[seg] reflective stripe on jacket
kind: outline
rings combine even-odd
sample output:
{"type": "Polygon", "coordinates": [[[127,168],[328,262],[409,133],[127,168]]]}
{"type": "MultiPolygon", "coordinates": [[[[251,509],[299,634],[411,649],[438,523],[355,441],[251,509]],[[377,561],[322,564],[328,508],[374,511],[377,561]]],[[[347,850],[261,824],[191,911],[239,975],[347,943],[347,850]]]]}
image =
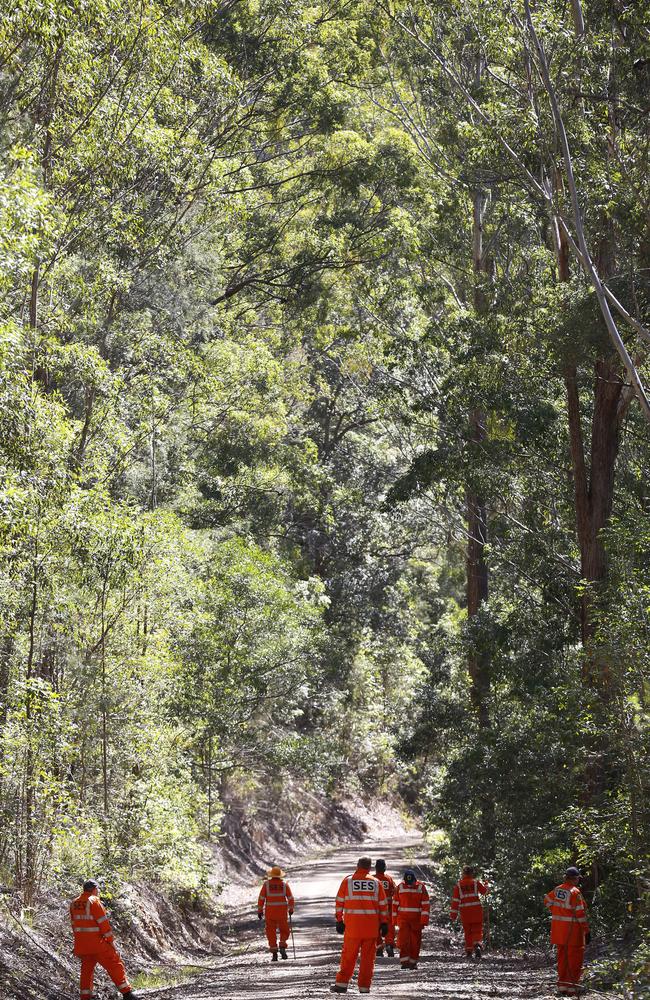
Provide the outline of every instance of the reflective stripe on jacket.
{"type": "Polygon", "coordinates": [[[429,923],[429,916],[430,902],[428,893],[424,883],[417,881],[409,884],[403,881],[398,885],[393,900],[393,921],[400,926],[405,923],[417,923],[423,926],[429,923]]]}
{"type": "Polygon", "coordinates": [[[450,917],[452,921],[456,919],[460,913],[461,922],[468,924],[481,922],[483,913],[480,895],[485,895],[487,891],[487,885],[473,878],[461,878],[453,888],[450,912],[450,917]]]}
{"type": "Polygon", "coordinates": [[[377,939],[380,923],[388,923],[388,904],[383,886],[374,876],[358,868],[354,873],[341,882],[336,899],[336,921],[345,921],[346,931],[352,937],[377,939]]]}
{"type": "Polygon", "coordinates": [[[551,912],[551,943],[580,945],[584,944],[584,937],[589,929],[586,913],[586,905],[583,897],[578,887],[569,882],[565,882],[550,891],[544,898],[544,904],[551,912]]]}
{"type": "Polygon", "coordinates": [[[392,903],[397,887],[395,882],[390,875],[385,872],[382,874],[375,873],[375,877],[383,887],[387,898],[388,914],[390,919],[392,908],[392,903]]]}
{"type": "Polygon", "coordinates": [[[74,940],[74,952],[77,956],[92,954],[100,950],[102,944],[114,940],[112,929],[105,909],[99,898],[85,891],[70,904],[70,916],[74,940]]]}
{"type": "Polygon", "coordinates": [[[391,876],[385,872],[381,874],[376,873],[374,877],[378,880],[383,887],[387,898],[390,902],[394,895],[397,887],[395,882],[391,876]]]}
{"type": "Polygon", "coordinates": [[[270,877],[265,880],[261,888],[258,899],[258,911],[262,912],[266,904],[266,919],[274,919],[279,916],[286,916],[287,912],[294,909],[294,897],[287,881],[278,877],[270,877]]]}

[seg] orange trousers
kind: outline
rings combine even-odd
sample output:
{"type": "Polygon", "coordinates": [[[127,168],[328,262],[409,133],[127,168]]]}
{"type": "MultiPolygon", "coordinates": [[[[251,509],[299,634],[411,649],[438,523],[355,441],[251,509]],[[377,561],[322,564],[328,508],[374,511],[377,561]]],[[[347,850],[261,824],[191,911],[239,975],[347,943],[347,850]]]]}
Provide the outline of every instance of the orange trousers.
{"type": "Polygon", "coordinates": [[[558,990],[570,994],[577,994],[579,981],[581,977],[585,950],[584,945],[575,946],[568,943],[557,945],[558,990]]]}
{"type": "Polygon", "coordinates": [[[82,1000],[92,995],[93,991],[95,969],[97,964],[103,967],[117,988],[123,993],[129,991],[131,987],[127,978],[125,967],[115,946],[108,941],[99,945],[96,951],[88,955],[81,956],[80,993],[82,1000]]]}
{"type": "Polygon", "coordinates": [[[358,977],[358,986],[361,991],[369,990],[373,978],[376,950],[376,938],[363,938],[351,936],[346,929],[344,937],[339,971],[336,976],[336,984],[347,985],[352,977],[360,951],[360,957],[358,977]]]}
{"type": "Polygon", "coordinates": [[[420,954],[422,933],[422,925],[419,921],[404,921],[400,923],[397,938],[397,943],[400,954],[400,958],[401,964],[414,964],[418,959],[420,954]]]}
{"type": "Polygon", "coordinates": [[[280,947],[286,948],[290,934],[290,930],[287,913],[274,915],[271,919],[267,918],[265,924],[265,928],[270,951],[274,951],[278,950],[277,934],[279,931],[279,943],[280,947]]]}
{"type": "Polygon", "coordinates": [[[464,922],[462,924],[465,941],[465,948],[467,953],[473,952],[474,944],[483,944],[483,922],[482,919],[480,921],[464,922]]]}

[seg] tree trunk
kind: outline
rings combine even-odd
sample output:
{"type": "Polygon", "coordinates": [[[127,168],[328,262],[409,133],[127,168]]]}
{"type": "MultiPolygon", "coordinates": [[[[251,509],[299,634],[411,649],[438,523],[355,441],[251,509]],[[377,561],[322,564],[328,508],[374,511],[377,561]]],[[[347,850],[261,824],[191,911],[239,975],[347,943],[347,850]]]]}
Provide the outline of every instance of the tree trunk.
{"type": "MultiPolygon", "coordinates": [[[[468,484],[466,491],[467,546],[466,559],[466,586],[468,623],[480,613],[481,608],[488,598],[489,573],[485,555],[488,533],[486,502],[474,486],[468,484]]],[[[468,657],[467,666],[471,682],[470,699],[477,720],[479,746],[485,751],[491,725],[489,708],[490,686],[490,664],[487,652],[473,643],[473,649],[468,657]]],[[[474,278],[474,309],[477,316],[485,316],[489,307],[484,282],[488,269],[483,244],[483,222],[486,203],[485,193],[479,190],[474,193],[472,247],[474,278]]],[[[492,854],[495,836],[494,800],[487,782],[479,794],[482,847],[486,858],[492,854]]],[[[487,436],[485,414],[478,407],[470,412],[468,420],[470,453],[477,456],[481,445],[487,436]]],[[[476,73],[480,80],[480,59],[476,73]]]]}
{"type": "MultiPolygon", "coordinates": [[[[8,707],[9,688],[10,678],[10,666],[15,647],[15,639],[13,635],[7,634],[0,644],[0,727],[6,723],[8,707]]],[[[0,782],[2,776],[0,771],[0,782]]]]}
{"type": "Polygon", "coordinates": [[[86,404],[83,424],[81,430],[79,442],[75,452],[72,465],[75,471],[80,471],[82,467],[89,436],[96,394],[96,390],[93,385],[86,390],[85,399],[86,404]]]}
{"type": "Polygon", "coordinates": [[[609,689],[609,670],[605,659],[597,656],[593,647],[595,632],[594,614],[597,607],[599,592],[607,574],[607,562],[602,533],[610,518],[614,501],[615,469],[619,446],[620,423],[627,405],[627,396],[618,361],[612,359],[599,359],[595,365],[595,374],[589,468],[586,461],[582,430],[576,370],[572,368],[565,373],[568,405],[568,414],[574,481],[577,532],[581,562],[581,576],[587,585],[581,597],[581,636],[585,651],[584,670],[585,682],[606,697],[609,689]]]}
{"type": "MultiPolygon", "coordinates": [[[[485,546],[487,542],[487,517],[485,503],[477,494],[468,491],[466,495],[468,537],[466,559],[466,586],[468,619],[473,618],[480,612],[481,606],[488,598],[488,570],[485,558],[485,546]]],[[[468,668],[471,680],[470,697],[478,718],[480,728],[484,729],[489,728],[490,722],[487,701],[490,689],[489,668],[485,654],[473,653],[468,659],[468,668]]],[[[470,417],[471,439],[473,444],[477,444],[485,438],[484,426],[479,412],[475,411],[470,417]]]]}
{"type": "MultiPolygon", "coordinates": [[[[616,460],[618,455],[620,426],[630,398],[626,391],[618,360],[613,354],[607,358],[598,359],[594,365],[593,411],[590,441],[586,449],[583,434],[577,370],[575,366],[567,367],[564,377],[567,395],[567,410],[574,485],[577,536],[580,551],[581,577],[587,585],[583,591],[580,604],[581,636],[585,652],[584,679],[588,686],[606,694],[609,687],[609,669],[605,661],[599,663],[593,647],[595,627],[594,616],[599,589],[607,574],[606,556],[601,532],[607,524],[613,508],[616,460]]],[[[570,281],[569,248],[562,227],[556,227],[555,237],[558,266],[558,280],[562,283],[570,281]]],[[[597,264],[600,276],[605,277],[615,270],[613,231],[600,245],[597,264]]],[[[555,175],[555,186],[560,200],[563,194],[562,175],[558,168],[555,175]]],[[[576,35],[581,33],[575,23],[576,35]]],[[[580,3],[576,6],[581,16],[580,3]]]]}
{"type": "Polygon", "coordinates": [[[583,35],[585,31],[585,24],[580,0],[571,0],[572,16],[573,17],[574,29],[575,34],[579,37],[583,35]]]}
{"type": "Polygon", "coordinates": [[[34,897],[36,877],[36,849],[34,823],[34,817],[36,805],[36,774],[33,745],[34,727],[34,693],[32,688],[36,651],[36,633],[38,609],[38,563],[40,555],[37,534],[33,547],[32,582],[30,600],[27,661],[26,666],[26,684],[25,709],[27,736],[27,743],[25,760],[24,803],[23,813],[24,817],[24,863],[22,877],[23,901],[26,906],[30,906],[34,897]]]}
{"type": "Polygon", "coordinates": [[[101,744],[102,776],[103,822],[106,845],[108,848],[109,810],[109,742],[108,719],[108,685],[106,647],[106,613],[109,569],[107,567],[102,587],[100,618],[101,635],[100,648],[101,672],[101,744]]]}
{"type": "Polygon", "coordinates": [[[212,775],[213,755],[213,738],[211,733],[207,741],[207,781],[208,803],[208,816],[207,831],[208,841],[210,841],[212,836],[212,822],[213,800],[212,775]]]}
{"type": "MultiPolygon", "coordinates": [[[[43,186],[47,190],[51,187],[53,144],[52,127],[56,108],[58,79],[64,47],[59,46],[56,52],[46,80],[44,84],[44,98],[39,110],[39,116],[45,135],[41,163],[43,186]]],[[[33,360],[32,367],[34,380],[40,382],[45,389],[49,389],[49,377],[47,366],[37,362],[38,352],[39,302],[41,275],[41,260],[37,259],[32,273],[29,309],[29,325],[32,332],[32,346],[33,360]]]]}
{"type": "MultiPolygon", "coordinates": [[[[467,611],[469,621],[478,614],[482,604],[488,599],[488,570],[485,558],[485,549],[488,539],[487,517],[485,500],[471,486],[466,491],[466,512],[468,537],[466,559],[466,577],[467,611]]],[[[485,197],[483,192],[477,191],[474,196],[473,217],[473,267],[475,276],[474,307],[478,316],[486,315],[487,307],[485,291],[482,285],[482,277],[486,272],[486,263],[483,248],[483,220],[485,208],[485,197]]],[[[468,659],[468,669],[471,680],[470,697],[477,716],[480,729],[488,729],[490,725],[488,702],[490,689],[489,666],[485,653],[473,653],[468,659]]],[[[469,414],[469,438],[472,453],[477,452],[486,435],[484,414],[478,408],[469,414]]]]}

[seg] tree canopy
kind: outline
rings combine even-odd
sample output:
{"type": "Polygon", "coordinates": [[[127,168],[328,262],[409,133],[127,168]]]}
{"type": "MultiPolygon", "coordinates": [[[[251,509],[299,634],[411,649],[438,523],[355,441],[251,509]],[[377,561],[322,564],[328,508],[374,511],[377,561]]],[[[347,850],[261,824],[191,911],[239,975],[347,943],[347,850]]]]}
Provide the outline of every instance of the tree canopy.
{"type": "Polygon", "coordinates": [[[120,878],[150,878],[177,889],[198,884],[228,788],[288,773],[327,793],[400,796],[443,836],[437,850],[443,876],[468,859],[482,865],[497,883],[496,913],[501,940],[530,941],[542,929],[542,912],[530,903],[568,861],[584,867],[597,922],[638,943],[647,934],[650,825],[648,678],[650,231],[649,4],[615,1],[291,0],[33,2],[22,0],[0,17],[0,877],[31,904],[47,884],[64,885],[99,866],[120,878]]]}

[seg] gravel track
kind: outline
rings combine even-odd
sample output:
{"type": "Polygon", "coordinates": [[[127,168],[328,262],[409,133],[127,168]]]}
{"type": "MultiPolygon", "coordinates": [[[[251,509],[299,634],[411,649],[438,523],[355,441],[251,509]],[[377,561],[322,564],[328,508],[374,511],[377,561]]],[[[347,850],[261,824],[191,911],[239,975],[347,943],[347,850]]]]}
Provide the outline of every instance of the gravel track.
{"type": "MultiPolygon", "coordinates": [[[[405,865],[427,863],[421,839],[402,837],[335,849],[323,857],[291,867],[288,877],[297,902],[293,920],[297,958],[289,945],[289,960],[271,964],[262,927],[256,916],[257,887],[251,886],[245,901],[229,911],[230,925],[228,940],[231,952],[193,982],[162,990],[146,991],[146,997],[168,997],[178,1000],[290,1000],[326,996],[337,972],[341,941],[334,928],[334,897],[342,877],[352,872],[360,854],[386,857],[389,871],[396,876],[405,865]]],[[[468,962],[464,957],[460,936],[454,938],[446,927],[436,926],[436,916],[433,912],[433,924],[425,929],[420,964],[416,971],[401,971],[398,957],[378,959],[371,993],[389,1000],[411,1000],[416,997],[431,1000],[497,998],[528,1000],[554,997],[554,971],[549,961],[537,955],[532,957],[488,952],[481,962],[468,962]]],[[[348,990],[348,996],[358,996],[354,979],[348,990]]]]}

